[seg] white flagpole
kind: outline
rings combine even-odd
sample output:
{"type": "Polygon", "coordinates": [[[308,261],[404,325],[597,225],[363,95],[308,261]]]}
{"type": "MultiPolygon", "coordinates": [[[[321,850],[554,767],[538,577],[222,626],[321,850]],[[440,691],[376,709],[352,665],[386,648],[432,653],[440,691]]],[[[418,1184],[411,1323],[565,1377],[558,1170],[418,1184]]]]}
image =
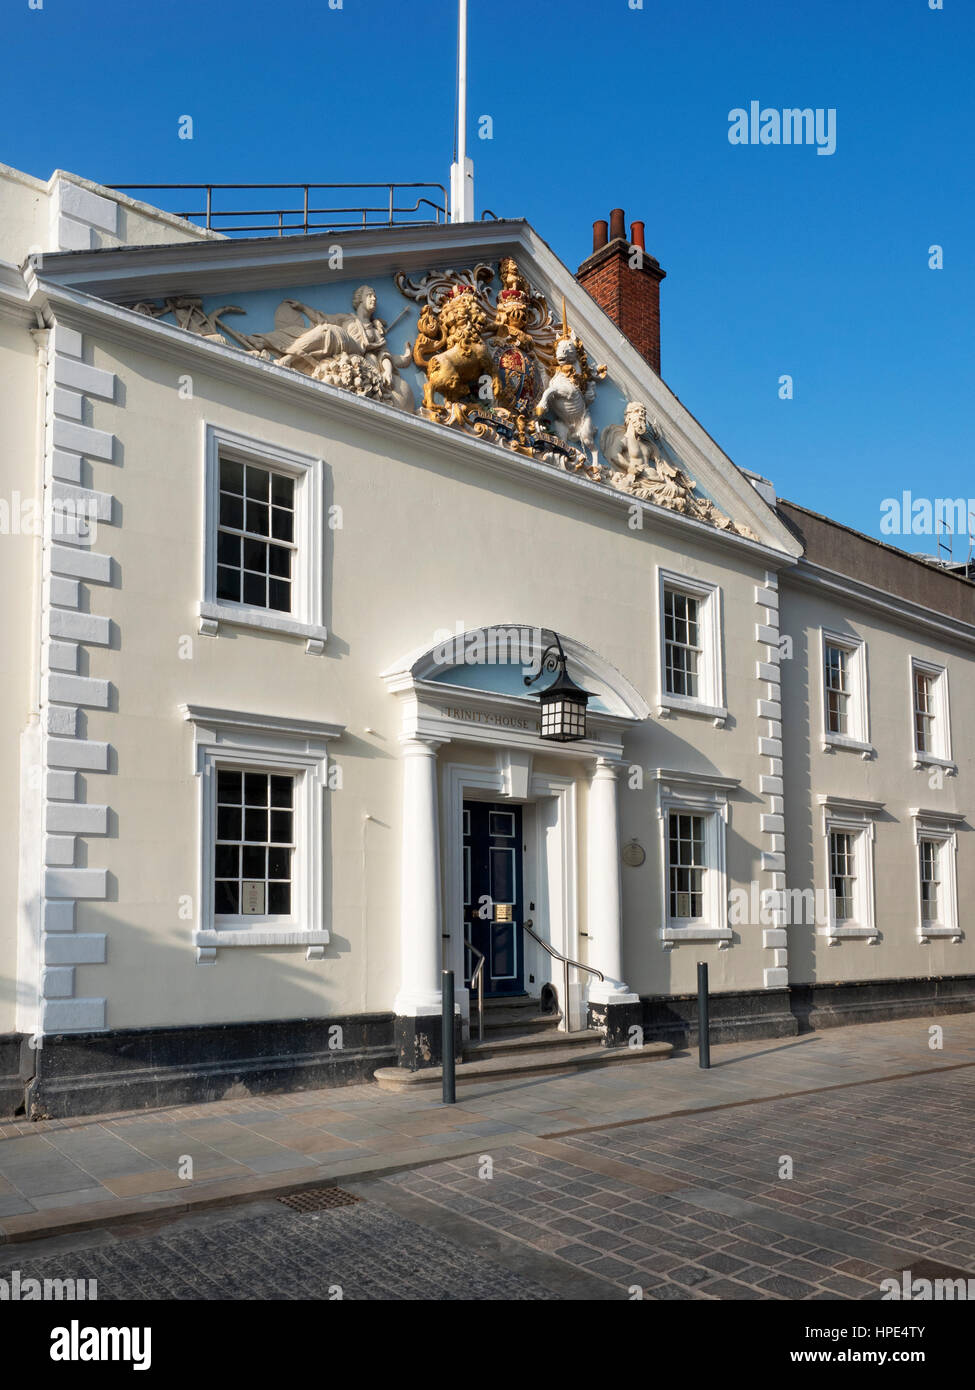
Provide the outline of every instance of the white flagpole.
{"type": "Polygon", "coordinates": [[[458,0],[457,139],[457,157],[451,168],[450,187],[451,199],[450,218],[452,222],[474,221],[473,163],[467,156],[466,147],[467,95],[467,0],[458,0]]]}

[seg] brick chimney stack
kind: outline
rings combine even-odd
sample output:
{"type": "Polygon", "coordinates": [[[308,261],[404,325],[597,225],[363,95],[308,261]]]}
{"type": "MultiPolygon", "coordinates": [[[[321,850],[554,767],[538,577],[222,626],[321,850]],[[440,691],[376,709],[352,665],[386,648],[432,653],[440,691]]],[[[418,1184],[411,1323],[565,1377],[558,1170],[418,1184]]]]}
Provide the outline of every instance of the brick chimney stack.
{"type": "Polygon", "coordinates": [[[625,216],[623,209],[613,209],[608,223],[604,220],[593,222],[593,253],[579,266],[577,280],[609,316],[659,375],[661,366],[659,292],[660,283],[665,275],[657,260],[645,252],[645,223],[633,222],[629,242],[625,234],[625,216]]]}

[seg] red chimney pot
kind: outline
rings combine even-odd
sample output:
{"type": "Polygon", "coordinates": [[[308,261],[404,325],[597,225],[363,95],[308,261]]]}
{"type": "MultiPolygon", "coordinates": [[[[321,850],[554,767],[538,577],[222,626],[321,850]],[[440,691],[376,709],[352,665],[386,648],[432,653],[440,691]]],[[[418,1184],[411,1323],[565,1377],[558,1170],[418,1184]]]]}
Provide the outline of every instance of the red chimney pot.
{"type": "Polygon", "coordinates": [[[627,241],[623,209],[613,209],[610,218],[608,243],[606,221],[598,221],[593,224],[593,252],[578,269],[577,279],[604,312],[611,318],[659,376],[660,372],[660,283],[665,275],[657,260],[645,251],[645,223],[634,220],[631,229],[632,242],[627,241]],[[640,255],[633,255],[633,247],[639,251],[640,255]]]}

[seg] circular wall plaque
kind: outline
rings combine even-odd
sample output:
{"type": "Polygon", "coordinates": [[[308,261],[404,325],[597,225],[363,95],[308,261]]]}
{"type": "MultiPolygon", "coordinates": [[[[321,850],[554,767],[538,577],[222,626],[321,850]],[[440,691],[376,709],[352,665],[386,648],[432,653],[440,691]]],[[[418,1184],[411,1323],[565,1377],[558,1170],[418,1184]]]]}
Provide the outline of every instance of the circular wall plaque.
{"type": "Polygon", "coordinates": [[[624,846],[621,853],[622,860],[628,867],[639,867],[645,862],[646,854],[643,848],[635,838],[624,846]]]}

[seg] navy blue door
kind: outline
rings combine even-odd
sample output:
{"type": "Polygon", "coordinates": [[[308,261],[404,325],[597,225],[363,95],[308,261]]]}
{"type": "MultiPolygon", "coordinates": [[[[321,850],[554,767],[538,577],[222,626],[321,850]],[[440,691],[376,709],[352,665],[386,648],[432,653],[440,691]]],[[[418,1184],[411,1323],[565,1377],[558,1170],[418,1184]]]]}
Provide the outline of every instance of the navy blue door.
{"type": "MultiPolygon", "coordinates": [[[[523,876],[522,867],[522,810],[520,806],[465,802],[463,810],[465,930],[475,948],[485,956],[484,975],[484,992],[487,997],[524,993],[522,913],[523,876]]],[[[467,951],[466,983],[470,984],[471,974],[478,957],[467,951]]]]}

